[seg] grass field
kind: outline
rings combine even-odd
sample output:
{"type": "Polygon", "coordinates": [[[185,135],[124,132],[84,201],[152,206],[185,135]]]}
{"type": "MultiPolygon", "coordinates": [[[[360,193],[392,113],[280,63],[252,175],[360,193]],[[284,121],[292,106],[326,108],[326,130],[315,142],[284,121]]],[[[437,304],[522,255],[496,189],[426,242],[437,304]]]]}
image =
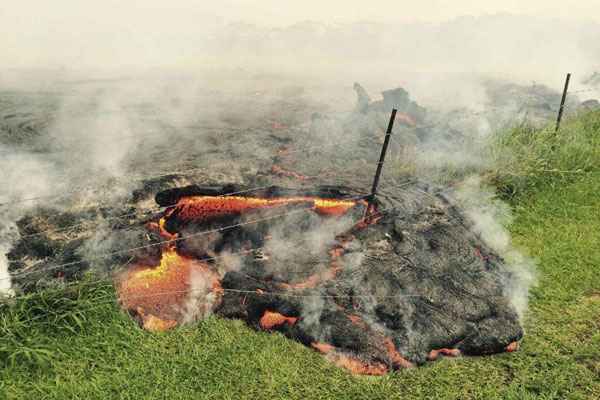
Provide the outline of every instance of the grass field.
{"type": "Polygon", "coordinates": [[[114,303],[114,294],[110,285],[84,284],[62,291],[40,293],[3,308],[0,318],[0,397],[9,399],[118,398],[128,399],[171,398],[353,398],[394,399],[431,398],[598,399],[600,395],[600,197],[600,114],[588,114],[568,122],[556,138],[550,130],[535,131],[522,127],[510,132],[497,145],[498,154],[511,153],[504,166],[490,172],[489,178],[511,202],[516,217],[509,228],[517,245],[538,261],[538,285],[532,290],[525,337],[519,352],[488,357],[447,359],[380,377],[353,376],[329,363],[317,353],[280,335],[254,332],[238,321],[227,321],[215,318],[162,334],[150,334],[139,329],[114,303]]]}

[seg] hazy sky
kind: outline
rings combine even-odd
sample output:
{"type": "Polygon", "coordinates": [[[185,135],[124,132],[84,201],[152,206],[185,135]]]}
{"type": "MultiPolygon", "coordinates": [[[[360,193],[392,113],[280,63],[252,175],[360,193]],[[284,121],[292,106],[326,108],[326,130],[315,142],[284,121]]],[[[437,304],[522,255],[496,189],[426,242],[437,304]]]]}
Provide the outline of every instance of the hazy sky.
{"type": "Polygon", "coordinates": [[[94,24],[105,26],[143,20],[150,22],[170,24],[179,21],[186,24],[201,16],[217,16],[227,20],[242,20],[268,25],[288,24],[307,19],[331,22],[337,21],[344,22],[367,19],[376,20],[413,20],[436,21],[453,18],[457,16],[504,12],[566,18],[583,18],[600,20],[600,0],[578,0],[571,2],[552,0],[420,0],[416,1],[388,0],[236,0],[207,1],[203,0],[57,0],[50,2],[35,0],[3,0],[0,6],[0,29],[15,29],[19,27],[37,30],[51,30],[52,24],[61,21],[78,26],[83,22],[90,22],[89,17],[94,17],[94,24]]]}
{"type": "Polygon", "coordinates": [[[438,21],[464,15],[477,15],[502,12],[535,14],[546,16],[581,18],[600,17],[600,0],[577,0],[569,4],[555,0],[419,0],[415,1],[397,0],[316,0],[294,1],[266,0],[229,0],[224,3],[231,4],[230,17],[250,19],[266,24],[289,23],[299,20],[308,19],[327,21],[350,21],[367,19],[378,20],[415,20],[438,21]]]}
{"type": "Polygon", "coordinates": [[[32,66],[89,65],[114,63],[133,64],[145,65],[159,62],[161,53],[172,59],[193,49],[209,35],[213,27],[234,21],[243,21],[264,26],[284,26],[307,20],[331,23],[342,23],[358,21],[426,21],[437,22],[465,15],[476,16],[503,12],[569,19],[592,19],[600,21],[600,0],[578,0],[569,3],[555,0],[372,0],[195,0],[57,0],[53,1],[33,0],[0,0],[0,65],[5,66],[32,66]]]}

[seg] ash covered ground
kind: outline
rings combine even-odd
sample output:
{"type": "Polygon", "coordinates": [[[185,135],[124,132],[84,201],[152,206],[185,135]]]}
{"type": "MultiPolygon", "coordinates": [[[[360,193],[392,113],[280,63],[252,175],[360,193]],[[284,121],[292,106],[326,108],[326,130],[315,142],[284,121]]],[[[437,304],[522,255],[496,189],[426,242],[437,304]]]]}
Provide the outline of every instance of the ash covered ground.
{"type": "MultiPolygon", "coordinates": [[[[147,227],[158,222],[182,196],[166,201],[163,197],[201,187],[217,195],[244,191],[244,196],[267,197],[291,187],[294,194],[334,196],[338,200],[368,195],[391,107],[401,111],[377,200],[378,220],[355,230],[366,210],[362,209],[328,220],[306,215],[289,217],[255,229],[244,226],[234,230],[236,239],[225,247],[222,234],[209,243],[177,239],[176,250],[207,265],[221,289],[207,308],[205,301],[183,295],[181,300],[198,308],[172,311],[172,319],[178,324],[201,318],[211,311],[227,318],[241,318],[258,329],[276,330],[323,353],[338,364],[359,373],[376,374],[422,363],[441,354],[487,354],[514,350],[523,333],[520,321],[531,281],[525,266],[504,240],[500,225],[481,209],[472,208],[472,194],[457,183],[441,186],[426,182],[437,162],[464,157],[466,169],[480,165],[481,128],[475,136],[460,111],[442,116],[423,107],[401,88],[386,92],[374,102],[360,85],[353,86],[359,101],[343,113],[334,111],[298,85],[261,85],[260,79],[243,91],[172,90],[173,83],[138,97],[140,84],[107,86],[86,82],[45,93],[4,92],[0,94],[3,168],[8,174],[2,209],[4,223],[1,234],[12,289],[16,294],[74,283],[87,273],[112,278],[141,263],[151,265],[161,259],[165,239],[147,227]],[[331,251],[350,230],[353,239],[345,242],[334,274],[311,285],[292,287],[323,269],[331,269],[331,251]],[[235,257],[232,253],[266,246],[268,250],[235,257]],[[215,258],[229,256],[226,266],[215,258]]],[[[174,232],[181,235],[238,223],[243,215],[215,224],[195,223],[174,232]]],[[[138,320],[140,310],[123,305],[138,320]]],[[[484,131],[498,123],[486,118],[484,131]]],[[[183,288],[188,289],[194,283],[186,276],[183,288]]],[[[482,127],[480,118],[471,125],[482,127]]]]}

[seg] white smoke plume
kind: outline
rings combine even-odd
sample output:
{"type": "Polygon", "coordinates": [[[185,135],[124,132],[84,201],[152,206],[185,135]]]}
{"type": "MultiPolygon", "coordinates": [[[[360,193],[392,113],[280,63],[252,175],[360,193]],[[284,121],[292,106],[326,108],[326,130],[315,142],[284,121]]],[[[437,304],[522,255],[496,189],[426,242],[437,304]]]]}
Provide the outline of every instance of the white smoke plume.
{"type": "Polygon", "coordinates": [[[534,260],[524,254],[522,250],[516,248],[511,241],[511,236],[507,229],[512,219],[511,211],[508,205],[497,199],[493,190],[483,186],[479,178],[471,177],[463,182],[456,192],[456,196],[467,216],[473,224],[473,229],[491,249],[504,258],[509,274],[508,279],[504,288],[505,294],[521,318],[525,315],[528,305],[529,289],[537,283],[537,274],[534,260]]]}
{"type": "Polygon", "coordinates": [[[188,295],[182,311],[182,323],[186,324],[195,322],[206,318],[211,315],[213,309],[219,297],[219,295],[212,286],[212,282],[208,279],[207,280],[205,274],[192,270],[190,277],[189,295],[188,295]]]}
{"type": "Polygon", "coordinates": [[[8,271],[8,260],[6,255],[19,238],[19,233],[15,223],[23,212],[31,207],[39,196],[46,196],[53,192],[49,182],[52,174],[51,163],[36,155],[25,152],[9,152],[5,147],[0,147],[1,152],[7,152],[0,159],[0,169],[3,175],[2,188],[0,195],[0,295],[12,295],[10,275],[8,271]],[[28,200],[22,202],[22,198],[28,200]]]}
{"type": "Polygon", "coordinates": [[[8,260],[6,255],[10,250],[13,244],[18,238],[18,231],[16,225],[4,216],[0,216],[2,222],[0,226],[0,298],[14,296],[14,291],[11,285],[11,278],[8,269],[8,260]]]}

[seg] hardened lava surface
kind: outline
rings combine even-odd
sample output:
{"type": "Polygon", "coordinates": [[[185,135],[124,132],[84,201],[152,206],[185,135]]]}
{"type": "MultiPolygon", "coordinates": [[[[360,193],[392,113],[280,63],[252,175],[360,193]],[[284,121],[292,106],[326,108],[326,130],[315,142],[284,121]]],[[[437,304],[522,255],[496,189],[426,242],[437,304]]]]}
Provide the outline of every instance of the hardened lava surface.
{"type": "Polygon", "coordinates": [[[418,365],[441,356],[480,355],[515,350],[523,334],[518,317],[506,294],[511,276],[504,263],[473,231],[471,224],[442,191],[414,182],[382,193],[375,206],[366,213],[367,204],[364,199],[334,188],[320,188],[301,192],[275,187],[253,193],[235,194],[244,188],[211,188],[192,186],[167,190],[156,195],[158,205],[170,205],[148,229],[157,231],[162,239],[160,254],[132,267],[118,282],[121,303],[146,329],[163,330],[212,312],[223,317],[241,319],[255,329],[279,332],[322,353],[333,362],[355,373],[377,375],[396,369],[418,365]],[[157,293],[155,302],[146,300],[153,293],[157,293]],[[180,294],[165,296],[159,293],[172,291],[180,294]]]}

